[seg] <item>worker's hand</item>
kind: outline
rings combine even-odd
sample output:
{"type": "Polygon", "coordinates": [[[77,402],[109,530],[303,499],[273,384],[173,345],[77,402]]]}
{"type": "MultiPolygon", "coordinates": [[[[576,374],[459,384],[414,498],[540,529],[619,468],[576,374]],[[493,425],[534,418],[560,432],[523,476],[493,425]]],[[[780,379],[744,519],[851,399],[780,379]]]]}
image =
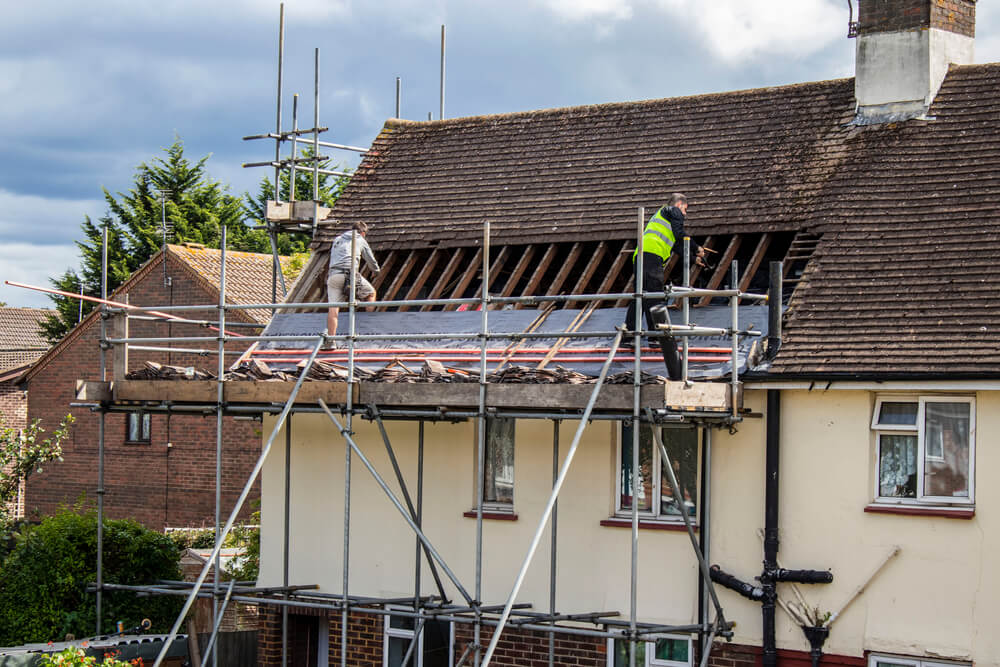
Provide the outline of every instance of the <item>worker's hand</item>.
{"type": "Polygon", "coordinates": [[[698,246],[698,248],[696,252],[696,257],[700,259],[704,258],[706,254],[706,249],[702,246],[698,246]]]}

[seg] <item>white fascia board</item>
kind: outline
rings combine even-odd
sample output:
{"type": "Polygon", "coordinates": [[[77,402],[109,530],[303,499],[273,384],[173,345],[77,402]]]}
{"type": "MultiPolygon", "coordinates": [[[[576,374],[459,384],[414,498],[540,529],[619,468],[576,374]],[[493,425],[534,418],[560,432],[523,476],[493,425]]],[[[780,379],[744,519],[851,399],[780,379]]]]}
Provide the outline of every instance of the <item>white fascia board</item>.
{"type": "Polygon", "coordinates": [[[908,392],[915,391],[1000,391],[1000,380],[910,381],[844,381],[819,379],[814,381],[749,382],[744,385],[745,390],[766,390],[770,389],[785,390],[826,390],[877,391],[881,392],[892,391],[908,392]]]}

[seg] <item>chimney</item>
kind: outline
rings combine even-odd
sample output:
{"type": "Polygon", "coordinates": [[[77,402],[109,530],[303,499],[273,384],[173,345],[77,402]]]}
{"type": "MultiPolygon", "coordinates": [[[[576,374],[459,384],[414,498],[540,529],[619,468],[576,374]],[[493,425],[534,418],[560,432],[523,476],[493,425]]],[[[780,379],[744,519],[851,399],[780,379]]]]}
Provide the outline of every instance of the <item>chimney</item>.
{"type": "Polygon", "coordinates": [[[974,59],[974,44],[976,0],[859,0],[859,14],[856,59],[855,95],[858,107],[855,124],[871,124],[898,121],[924,116],[940,87],[951,63],[970,64],[974,59]]]}

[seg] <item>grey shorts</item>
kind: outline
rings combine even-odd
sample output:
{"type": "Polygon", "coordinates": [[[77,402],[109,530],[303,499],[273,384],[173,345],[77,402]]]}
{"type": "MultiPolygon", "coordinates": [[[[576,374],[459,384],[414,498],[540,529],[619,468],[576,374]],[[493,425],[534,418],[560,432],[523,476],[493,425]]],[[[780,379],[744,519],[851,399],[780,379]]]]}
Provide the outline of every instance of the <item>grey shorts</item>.
{"type": "MultiPolygon", "coordinates": [[[[350,274],[340,270],[332,270],[328,273],[327,286],[328,301],[333,302],[345,302],[349,301],[350,282],[350,274]]],[[[375,289],[360,273],[356,273],[356,299],[359,301],[364,301],[372,297],[375,293],[375,289]]]]}

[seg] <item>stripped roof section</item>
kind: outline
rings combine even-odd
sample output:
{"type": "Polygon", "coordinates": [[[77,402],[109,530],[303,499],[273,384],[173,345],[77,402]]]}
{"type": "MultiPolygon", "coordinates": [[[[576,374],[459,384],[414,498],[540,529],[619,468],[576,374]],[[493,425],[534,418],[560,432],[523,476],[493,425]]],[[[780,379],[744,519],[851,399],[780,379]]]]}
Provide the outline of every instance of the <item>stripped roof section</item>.
{"type": "Polygon", "coordinates": [[[52,309],[1,307],[0,312],[0,372],[6,371],[33,363],[50,347],[40,330],[40,325],[49,315],[56,314],[52,309]]]}
{"type": "MultiPolygon", "coordinates": [[[[381,248],[477,245],[481,241],[483,220],[491,221],[494,244],[634,238],[637,207],[657,208],[673,190],[690,194],[690,229],[693,234],[803,230],[827,219],[825,185],[850,155],[845,144],[852,134],[847,125],[854,114],[853,79],[839,80],[709,95],[578,107],[427,122],[388,120],[335,207],[333,215],[344,223],[363,220],[370,224],[369,241],[381,248]]],[[[317,241],[329,241],[340,227],[321,228],[317,241]]]]}
{"type": "Polygon", "coordinates": [[[831,204],[840,221],[829,226],[792,304],[783,346],[771,370],[781,374],[890,375],[957,374],[994,377],[1000,375],[1000,308],[996,308],[1000,284],[1000,126],[1000,64],[952,67],[929,114],[934,119],[856,129],[849,140],[852,158],[830,184],[831,204]]]}

